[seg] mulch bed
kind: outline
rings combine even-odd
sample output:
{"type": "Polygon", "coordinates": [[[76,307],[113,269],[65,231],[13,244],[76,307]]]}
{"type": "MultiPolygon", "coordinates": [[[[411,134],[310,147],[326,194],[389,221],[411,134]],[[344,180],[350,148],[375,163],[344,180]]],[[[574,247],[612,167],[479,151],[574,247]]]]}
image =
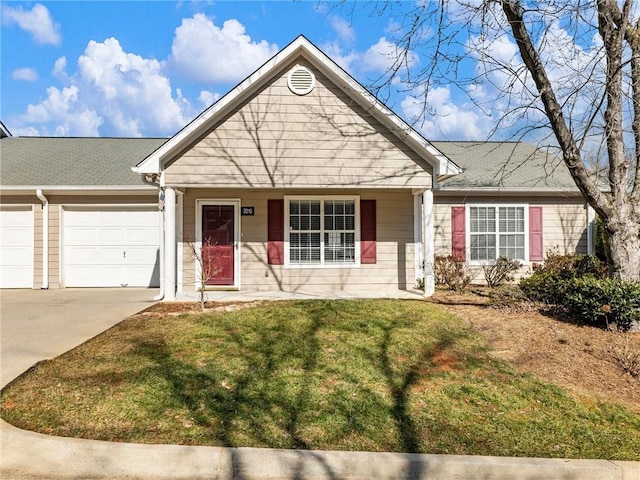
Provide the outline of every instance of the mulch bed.
{"type": "Polygon", "coordinates": [[[497,356],[511,364],[521,371],[534,374],[542,379],[568,388],[579,394],[592,396],[602,400],[623,404],[640,414],[640,377],[625,372],[616,358],[616,353],[621,351],[640,359],[640,334],[609,331],[588,325],[581,325],[541,308],[525,312],[506,311],[490,307],[486,291],[480,289],[473,292],[456,292],[439,290],[431,300],[443,306],[484,334],[497,356]]]}

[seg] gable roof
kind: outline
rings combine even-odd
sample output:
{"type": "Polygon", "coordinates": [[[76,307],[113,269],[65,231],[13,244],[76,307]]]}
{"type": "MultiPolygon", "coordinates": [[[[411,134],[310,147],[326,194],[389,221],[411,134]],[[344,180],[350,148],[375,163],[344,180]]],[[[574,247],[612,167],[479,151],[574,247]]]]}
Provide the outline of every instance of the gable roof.
{"type": "Polygon", "coordinates": [[[445,176],[458,174],[460,170],[453,162],[376,98],[305,37],[301,35],[278,53],[221,99],[203,112],[168,141],[132,169],[139,174],[159,174],[165,162],[177,155],[191,142],[205,133],[220,119],[235,109],[247,98],[261,87],[277,72],[277,68],[301,55],[322,72],[350,97],[364,108],[372,113],[375,118],[429,163],[433,166],[435,176],[445,176]]]}
{"type": "Polygon", "coordinates": [[[441,183],[441,190],[472,190],[476,192],[501,190],[510,191],[536,192],[553,191],[579,192],[577,187],[562,159],[549,155],[534,145],[522,142],[467,142],[436,141],[431,142],[464,170],[459,174],[445,180],[441,183]]]}
{"type": "Polygon", "coordinates": [[[8,129],[0,119],[0,138],[2,138],[12,136],[11,132],[8,129]]]}
{"type": "Polygon", "coordinates": [[[4,189],[16,189],[20,187],[137,187],[147,187],[142,181],[140,177],[131,171],[131,167],[164,143],[167,139],[137,138],[85,138],[45,137],[5,137],[0,140],[0,186],[4,189]]]}

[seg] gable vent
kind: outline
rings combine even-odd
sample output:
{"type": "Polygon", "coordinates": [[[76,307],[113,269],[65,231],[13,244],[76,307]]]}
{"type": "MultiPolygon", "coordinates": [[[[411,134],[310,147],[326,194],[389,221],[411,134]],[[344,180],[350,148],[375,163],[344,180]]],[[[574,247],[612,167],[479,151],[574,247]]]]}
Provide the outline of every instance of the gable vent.
{"type": "Polygon", "coordinates": [[[295,66],[288,75],[288,85],[290,90],[297,95],[305,95],[311,92],[315,86],[315,76],[309,69],[303,66],[295,66]]]}

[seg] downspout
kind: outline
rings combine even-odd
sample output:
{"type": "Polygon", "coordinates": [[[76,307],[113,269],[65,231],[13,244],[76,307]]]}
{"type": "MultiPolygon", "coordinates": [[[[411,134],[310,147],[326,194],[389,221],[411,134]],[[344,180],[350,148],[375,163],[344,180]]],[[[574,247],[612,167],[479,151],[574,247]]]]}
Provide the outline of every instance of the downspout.
{"type": "Polygon", "coordinates": [[[154,174],[150,175],[144,174],[140,176],[144,183],[158,188],[159,199],[159,211],[161,227],[159,230],[159,264],[160,268],[159,277],[160,290],[158,295],[152,299],[155,301],[159,301],[163,299],[165,295],[164,280],[164,250],[165,252],[164,243],[164,219],[163,208],[164,192],[158,181],[158,175],[154,174]]]}
{"type": "Polygon", "coordinates": [[[49,200],[45,197],[42,189],[36,189],[36,196],[42,203],[43,218],[42,239],[43,258],[42,273],[43,278],[41,288],[45,290],[49,288],[49,244],[48,240],[49,236],[49,200]]]}

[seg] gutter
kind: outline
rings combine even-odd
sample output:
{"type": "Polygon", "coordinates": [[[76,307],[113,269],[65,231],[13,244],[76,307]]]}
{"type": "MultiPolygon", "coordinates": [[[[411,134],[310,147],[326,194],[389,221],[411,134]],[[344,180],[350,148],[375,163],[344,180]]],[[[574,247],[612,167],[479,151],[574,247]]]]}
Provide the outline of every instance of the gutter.
{"type": "Polygon", "coordinates": [[[42,234],[43,252],[43,257],[42,276],[43,276],[41,289],[45,290],[49,288],[49,244],[48,240],[49,226],[49,200],[45,197],[42,189],[36,189],[36,196],[42,202],[43,218],[42,220],[43,224],[42,234]]]}
{"type": "MultiPolygon", "coordinates": [[[[160,301],[165,297],[164,260],[165,245],[164,244],[164,234],[165,226],[163,210],[161,207],[159,211],[161,227],[159,230],[159,246],[160,250],[158,259],[160,268],[159,275],[160,290],[158,295],[153,298],[154,301],[160,301]]],[[[140,176],[142,181],[146,184],[154,187],[158,189],[159,197],[159,205],[161,205],[164,197],[164,193],[159,181],[159,176],[156,174],[141,174],[140,176]]]]}

